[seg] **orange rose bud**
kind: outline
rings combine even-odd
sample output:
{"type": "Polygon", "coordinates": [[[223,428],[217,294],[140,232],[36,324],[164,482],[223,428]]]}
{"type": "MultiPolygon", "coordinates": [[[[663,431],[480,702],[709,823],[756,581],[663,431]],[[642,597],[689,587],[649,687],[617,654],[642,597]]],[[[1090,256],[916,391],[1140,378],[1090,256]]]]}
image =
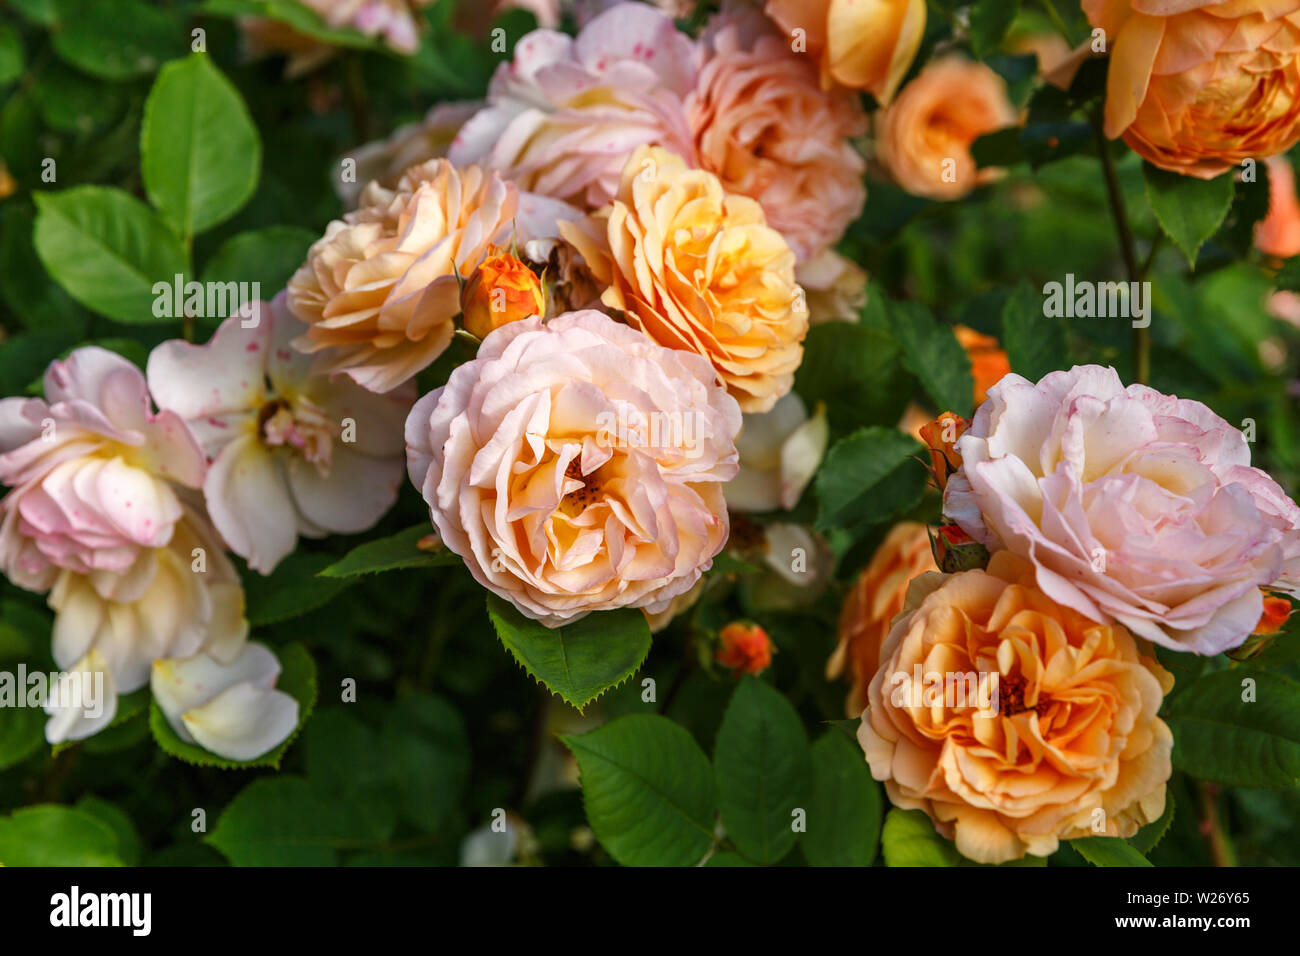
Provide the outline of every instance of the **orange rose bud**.
{"type": "Polygon", "coordinates": [[[935,420],[921,427],[919,431],[922,440],[930,450],[932,474],[940,491],[944,490],[948,477],[962,465],[962,459],[955,450],[955,443],[970,426],[969,421],[950,412],[944,412],[935,420]]]}
{"type": "Polygon", "coordinates": [[[1289,601],[1284,598],[1265,593],[1263,604],[1263,611],[1260,619],[1253,633],[1257,635],[1277,634],[1285,624],[1292,612],[1292,607],[1289,601]]]}
{"type": "Polygon", "coordinates": [[[718,664],[732,669],[734,676],[738,677],[745,673],[756,675],[770,667],[773,651],[771,640],[763,628],[755,624],[733,622],[722,628],[719,636],[721,644],[715,657],[718,664]]]}
{"type": "Polygon", "coordinates": [[[541,280],[527,265],[509,253],[494,253],[484,259],[462,288],[461,301],[464,329],[479,339],[485,338],[489,333],[506,324],[546,313],[546,294],[541,280]]]}
{"type": "Polygon", "coordinates": [[[973,329],[963,325],[957,325],[953,327],[957,338],[969,357],[974,385],[974,403],[977,407],[986,399],[988,390],[1011,371],[1009,360],[1005,351],[1000,348],[998,340],[994,337],[982,334],[973,329]]]}
{"type": "Polygon", "coordinates": [[[989,551],[981,544],[975,541],[955,523],[938,527],[936,534],[931,539],[932,552],[936,564],[944,573],[953,573],[986,567],[990,558],[989,551]]]}

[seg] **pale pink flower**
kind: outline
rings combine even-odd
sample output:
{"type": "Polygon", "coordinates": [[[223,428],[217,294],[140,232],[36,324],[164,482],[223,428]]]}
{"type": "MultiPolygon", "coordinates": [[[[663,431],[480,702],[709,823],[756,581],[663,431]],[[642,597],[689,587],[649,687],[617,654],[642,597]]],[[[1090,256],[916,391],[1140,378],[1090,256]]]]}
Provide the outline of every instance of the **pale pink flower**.
{"type": "Polygon", "coordinates": [[[1250,450],[1242,432],[1196,401],[1167,396],[1142,385],[1124,386],[1113,368],[1082,366],[1049,374],[1036,384],[1010,373],[991,389],[956,448],[964,463],[946,484],[945,514],[990,549],[1006,548],[1034,563],[1038,586],[1052,599],[1101,623],[1120,622],[1136,635],[1177,650],[1211,655],[1239,645],[1257,625],[1262,609],[1261,586],[1294,591],[1300,581],[1300,510],[1271,477],[1250,465],[1250,450]]]}
{"type": "Polygon", "coordinates": [[[612,200],[626,159],[638,145],[662,145],[693,162],[692,135],[682,103],[696,82],[696,48],[667,15],[644,3],[625,3],[605,11],[581,29],[576,38],[541,28],[519,39],[512,60],[499,66],[490,84],[487,107],[464,125],[447,154],[454,164],[478,163],[496,170],[525,189],[593,210],[612,200]]]}
{"type": "Polygon", "coordinates": [[[729,522],[721,485],[737,473],[735,438],[741,423],[739,407],[718,383],[710,362],[695,354],[661,347],[639,332],[592,310],[561,315],[545,323],[536,318],[504,325],[484,339],[476,359],[455,369],[446,385],[419,400],[405,425],[409,476],[428,503],[443,544],[461,556],[478,582],[512,603],[524,614],[554,628],[596,610],[635,606],[658,615],[695,584],[727,540],[729,522]]]}
{"type": "Polygon", "coordinates": [[[297,538],[356,533],[372,527],[395,501],[402,474],[402,423],[414,399],[413,382],[385,394],[373,394],[344,377],[311,374],[311,359],[291,349],[290,342],[304,327],[287,311],[282,293],[270,303],[254,303],[222,323],[206,346],[171,340],[155,348],[148,362],[149,385],[159,404],[187,420],[211,462],[203,489],[211,519],[231,550],[245,558],[251,568],[268,574],[295,546],[297,538]]]}
{"type": "Polygon", "coordinates": [[[45,399],[0,399],[0,483],[10,488],[0,503],[0,570],[15,583],[34,592],[51,588],[61,568],[89,576],[102,593],[138,594],[150,578],[150,552],[167,545],[183,510],[171,483],[197,488],[204,480],[205,464],[200,450],[181,417],[166,411],[154,414],[142,372],[124,358],[98,347],[84,347],[51,364],[44,377],[45,399]]]}

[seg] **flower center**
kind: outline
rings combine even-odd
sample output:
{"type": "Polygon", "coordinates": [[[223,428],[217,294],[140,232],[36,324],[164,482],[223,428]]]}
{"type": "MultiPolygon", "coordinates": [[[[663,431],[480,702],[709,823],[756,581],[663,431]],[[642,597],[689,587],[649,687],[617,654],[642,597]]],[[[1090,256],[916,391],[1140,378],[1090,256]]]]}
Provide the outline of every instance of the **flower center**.
{"type": "Polygon", "coordinates": [[[1046,696],[1040,695],[1037,704],[1033,707],[1028,706],[1025,700],[1027,680],[1021,675],[999,675],[998,687],[999,703],[999,715],[1009,717],[1033,709],[1040,717],[1044,716],[1051,702],[1046,696]]]}
{"type": "Polygon", "coordinates": [[[264,445],[273,448],[282,447],[290,449],[315,466],[322,476],[328,476],[332,462],[332,444],[340,431],[318,406],[303,397],[292,402],[282,397],[267,401],[259,411],[257,421],[258,434],[264,445]]]}

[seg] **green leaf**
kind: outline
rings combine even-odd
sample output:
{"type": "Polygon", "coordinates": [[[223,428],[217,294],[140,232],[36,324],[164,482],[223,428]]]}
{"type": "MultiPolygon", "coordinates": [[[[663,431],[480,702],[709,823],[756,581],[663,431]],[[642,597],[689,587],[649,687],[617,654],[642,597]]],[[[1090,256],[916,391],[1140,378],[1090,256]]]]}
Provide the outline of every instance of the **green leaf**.
{"type": "Polygon", "coordinates": [[[1043,296],[1026,280],[1021,279],[1003,307],[1001,319],[1002,330],[1001,341],[1007,353],[1011,369],[1032,382],[1036,382],[1049,372],[1061,367],[1067,354],[1067,346],[1062,319],[1045,315],[1043,296]]]}
{"type": "Polygon", "coordinates": [[[297,552],[288,556],[267,576],[251,573],[244,577],[247,606],[247,615],[250,625],[255,628],[291,619],[322,607],[356,582],[350,579],[326,578],[318,577],[323,570],[334,563],[334,558],[326,553],[297,552]]]}
{"type": "Polygon", "coordinates": [[[969,16],[972,49],[978,58],[984,59],[997,51],[1010,27],[1019,13],[1021,0],[978,0],[971,8],[969,16]]]}
{"type": "Polygon", "coordinates": [[[367,835],[377,841],[389,839],[395,831],[397,819],[396,800],[391,792],[390,768],[377,735],[353,716],[339,708],[318,713],[304,732],[304,749],[307,774],[314,787],[331,795],[336,795],[354,806],[365,820],[367,835]]]}
{"type": "Polygon", "coordinates": [[[205,54],[198,53],[166,65],[160,72],[146,101],[141,136],[141,168],[148,197],[182,236],[193,236],[230,217],[246,203],[256,189],[260,171],[261,145],[259,134],[238,91],[205,54]]]}
{"type": "Polygon", "coordinates": [[[444,698],[430,694],[411,694],[398,700],[386,721],[382,744],[385,762],[392,774],[404,818],[422,831],[441,831],[459,810],[470,778],[471,756],[469,736],[459,711],[444,698]]]}
{"type": "Polygon", "coordinates": [[[131,818],[121,807],[88,793],[76,802],[76,808],[91,815],[109,827],[115,835],[117,846],[117,856],[128,866],[138,866],[142,853],[142,843],[131,818]]]}
{"type": "Polygon", "coordinates": [[[34,212],[28,207],[11,202],[5,204],[0,212],[0,260],[7,264],[0,274],[0,292],[11,311],[28,330],[67,332],[74,340],[85,336],[88,316],[46,272],[37,255],[33,244],[34,212]]]}
{"type": "Polygon", "coordinates": [[[973,407],[973,382],[969,357],[950,326],[939,324],[925,306],[914,302],[896,302],[889,305],[891,327],[895,338],[902,347],[904,364],[922,385],[940,410],[953,412],[964,417],[969,417],[973,407]]]}
{"type": "Polygon", "coordinates": [[[1281,291],[1300,292],[1300,256],[1289,258],[1283,265],[1276,276],[1276,288],[1281,291]]]}
{"type": "Polygon", "coordinates": [[[928,816],[920,810],[903,810],[892,807],[886,815],[882,832],[882,852],[886,865],[890,867],[948,867],[961,865],[962,859],[954,845],[936,833],[928,816]]]}
{"type": "Polygon", "coordinates": [[[295,643],[279,649],[277,654],[281,664],[281,671],[275,687],[293,697],[299,703],[299,723],[294,732],[280,744],[261,756],[249,761],[231,761],[210,752],[195,743],[186,742],[177,735],[155,701],[151,701],[149,724],[156,743],[163,751],[176,758],[190,764],[225,769],[242,769],[264,767],[278,769],[285,754],[308,720],[317,700],[317,678],[315,662],[304,647],[295,643]]]}
{"type": "Polygon", "coordinates": [[[366,847],[372,843],[371,824],[356,805],[344,798],[327,792],[298,775],[259,778],[241,791],[226,808],[206,841],[219,850],[236,866],[337,866],[339,850],[366,847]]]}
{"type": "Polygon", "coordinates": [[[344,578],[393,570],[453,565],[460,562],[460,557],[443,546],[437,551],[420,550],[417,546],[418,542],[432,533],[432,528],[427,524],[421,524],[387,537],[364,543],[353,549],[343,558],[320,571],[319,576],[329,578],[344,578]]]}
{"type": "Polygon", "coordinates": [[[94,815],[82,809],[49,804],[19,808],[7,817],[0,817],[0,864],[11,867],[22,866],[88,867],[120,866],[124,863],[118,854],[119,840],[113,829],[94,815]]]}
{"type": "Polygon", "coordinates": [[[53,32],[54,48],[60,57],[72,65],[101,79],[120,80],[151,73],[164,61],[182,53],[184,49],[182,26],[168,11],[140,0],[114,0],[110,4],[99,0],[57,0],[58,25],[53,32]]]}
{"type": "Polygon", "coordinates": [[[8,85],[20,77],[23,72],[24,61],[22,44],[18,31],[8,24],[0,23],[0,86],[8,85]]]}
{"type": "Polygon", "coordinates": [[[1144,826],[1133,836],[1128,841],[1141,855],[1147,855],[1160,843],[1172,824],[1175,812],[1175,803],[1172,787],[1166,787],[1165,807],[1160,817],[1156,820],[1144,826]]]}
{"type": "Polygon", "coordinates": [[[1234,184],[1232,175],[1223,175],[1207,180],[1165,171],[1144,162],[1143,168],[1148,202],[1162,229],[1184,254],[1190,266],[1194,269],[1199,251],[1206,240],[1213,236],[1225,219],[1232,204],[1234,193],[1234,184]]]}
{"type": "Polygon", "coordinates": [[[295,0],[207,0],[195,11],[202,14],[226,17],[242,17],[251,16],[267,18],[288,24],[297,33],[333,46],[367,49],[375,49],[380,45],[378,40],[353,29],[328,26],[316,12],[304,4],[295,0]]]}
{"type": "Polygon", "coordinates": [[[715,739],[714,764],[722,822],[729,837],[744,856],[764,864],[776,863],[792,850],[799,834],[793,828],[796,810],[807,810],[811,784],[811,760],[807,737],[798,714],[782,694],[753,677],[746,677],[736,688],[715,739]]]}
{"type": "Polygon", "coordinates": [[[715,791],[713,773],[708,760],[688,731],[659,715],[628,715],[583,735],[568,735],[560,737],[577,759],[587,818],[599,842],[619,863],[629,866],[688,866],[700,861],[712,843],[715,791]]]}
{"type": "MultiPolygon", "coordinates": [[[[44,730],[45,716],[40,707],[6,707],[6,715],[0,722],[0,771],[13,767],[40,751],[45,743],[44,730]]],[[[17,692],[25,694],[25,688],[18,688],[17,692]]]]}
{"type": "Polygon", "coordinates": [[[206,263],[203,272],[203,282],[259,282],[261,299],[269,300],[280,290],[284,288],[295,271],[305,262],[310,245],[320,236],[316,233],[295,226],[274,226],[240,233],[226,240],[206,263]]]}
{"type": "Polygon", "coordinates": [[[804,857],[812,866],[870,866],[876,857],[880,841],[883,812],[883,802],[879,784],[872,778],[862,750],[837,729],[831,728],[811,747],[812,793],[808,809],[807,830],[802,839],[804,857]]]}
{"type": "Polygon", "coordinates": [[[526,617],[506,601],[495,595],[488,597],[488,611],[499,639],[528,673],[581,712],[592,701],[610,689],[622,683],[638,670],[648,654],[651,644],[651,635],[644,614],[636,609],[595,612],[574,623],[552,629],[526,617]]]}
{"type": "Polygon", "coordinates": [[[1300,683],[1277,673],[1237,667],[1200,677],[1183,688],[1168,701],[1164,717],[1174,734],[1173,764],[1195,778],[1244,788],[1290,788],[1300,784],[1300,683]],[[1253,690],[1253,700],[1242,700],[1242,696],[1253,690]],[[1248,679],[1254,684],[1243,686],[1248,679]]]}
{"type": "Polygon", "coordinates": [[[1115,837],[1091,837],[1069,841],[1070,846],[1089,862],[1098,867],[1148,867],[1152,865],[1139,851],[1126,840],[1115,837]]]}
{"type": "MultiPolygon", "coordinates": [[[[795,376],[795,389],[811,410],[821,401],[826,404],[832,435],[839,438],[860,427],[871,425],[892,426],[897,423],[909,399],[911,386],[900,362],[900,348],[886,331],[843,322],[829,322],[812,327],[804,343],[804,358],[795,376]]],[[[881,295],[874,287],[871,292],[873,299],[881,295]]]]}
{"type": "Polygon", "coordinates": [[[61,192],[35,194],[38,209],[33,242],[46,271],[77,301],[99,313],[125,323],[155,323],[153,285],[158,282],[172,283],[175,275],[186,273],[186,254],[175,236],[149,207],[120,190],[94,186],[82,186],[61,192]]]}
{"type": "Polygon", "coordinates": [[[816,488],[819,506],[816,528],[820,531],[860,524],[868,525],[883,522],[915,506],[922,496],[926,480],[925,470],[914,458],[921,453],[921,447],[915,440],[895,428],[872,427],[862,429],[836,443],[830,450],[816,477],[816,488]]]}

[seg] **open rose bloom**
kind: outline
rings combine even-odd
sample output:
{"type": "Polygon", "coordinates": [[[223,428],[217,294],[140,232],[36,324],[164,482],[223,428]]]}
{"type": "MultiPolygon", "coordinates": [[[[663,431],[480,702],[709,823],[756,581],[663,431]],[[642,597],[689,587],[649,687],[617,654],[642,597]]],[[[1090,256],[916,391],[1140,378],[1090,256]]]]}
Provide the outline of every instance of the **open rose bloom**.
{"type": "Polygon", "coordinates": [[[1056,850],[1060,840],[1103,835],[1128,837],[1163,813],[1173,737],[1157,712],[1173,680],[1121,625],[1101,625],[1053,601],[1034,586],[1033,565],[1004,551],[983,571],[924,575],[913,584],[906,606],[881,648],[881,664],[871,682],[858,735],[874,777],[884,782],[891,803],[898,808],[924,810],[964,856],[981,863],[1001,863],[1028,855],[1047,856],[1056,850]]]}
{"type": "Polygon", "coordinates": [[[1300,580],[1300,510],[1270,476],[1250,465],[1250,449],[1242,433],[1200,403],[1166,396],[1142,385],[1123,386],[1113,368],[1085,366],[1049,374],[1036,385],[1012,373],[992,388],[956,447],[963,465],[946,483],[944,513],[989,550],[1007,549],[1034,563],[1039,588],[1052,599],[1099,622],[1119,622],[1137,636],[1176,650],[1213,655],[1241,644],[1257,624],[1262,610],[1261,586],[1291,591],[1300,580]]]}
{"type": "Polygon", "coordinates": [[[737,473],[735,438],[742,420],[735,402],[717,385],[709,363],[690,353],[666,349],[598,312],[564,314],[546,324],[535,318],[506,325],[486,337],[475,360],[457,368],[446,385],[418,401],[406,424],[410,479],[423,494],[443,543],[462,557],[477,581],[544,625],[558,626],[597,610],[634,606],[657,614],[697,582],[727,539],[728,519],[721,484],[737,473]]]}

